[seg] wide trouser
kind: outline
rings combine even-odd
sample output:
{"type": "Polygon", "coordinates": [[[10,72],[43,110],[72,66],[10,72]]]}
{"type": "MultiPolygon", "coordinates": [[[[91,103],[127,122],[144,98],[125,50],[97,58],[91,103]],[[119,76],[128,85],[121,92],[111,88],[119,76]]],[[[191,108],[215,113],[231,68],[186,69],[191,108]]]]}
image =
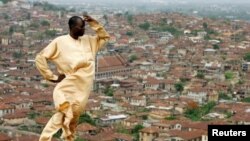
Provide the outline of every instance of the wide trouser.
{"type": "Polygon", "coordinates": [[[61,104],[59,109],[57,109],[57,111],[50,119],[43,130],[40,137],[39,141],[51,141],[52,138],[54,134],[58,132],[58,130],[62,129],[63,132],[62,133],[61,138],[65,140],[63,141],[74,141],[75,137],[75,133],[79,118],[83,107],[77,104],[71,104],[68,102],[63,102],[65,103],[61,104]]]}

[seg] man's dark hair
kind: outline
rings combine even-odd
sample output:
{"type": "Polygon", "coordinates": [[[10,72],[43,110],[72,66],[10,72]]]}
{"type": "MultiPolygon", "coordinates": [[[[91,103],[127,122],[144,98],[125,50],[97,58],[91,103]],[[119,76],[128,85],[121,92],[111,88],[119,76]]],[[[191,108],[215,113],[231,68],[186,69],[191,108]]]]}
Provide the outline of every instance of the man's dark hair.
{"type": "Polygon", "coordinates": [[[69,19],[68,23],[69,27],[69,29],[72,29],[72,27],[76,26],[77,21],[78,19],[82,20],[85,25],[85,23],[82,19],[82,18],[78,16],[73,16],[69,19]]]}

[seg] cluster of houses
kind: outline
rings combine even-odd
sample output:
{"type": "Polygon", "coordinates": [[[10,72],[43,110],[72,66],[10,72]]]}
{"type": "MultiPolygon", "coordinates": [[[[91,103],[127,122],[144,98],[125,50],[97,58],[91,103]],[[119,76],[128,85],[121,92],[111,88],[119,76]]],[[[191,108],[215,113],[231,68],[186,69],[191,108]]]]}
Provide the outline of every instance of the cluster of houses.
{"type": "MultiPolygon", "coordinates": [[[[95,83],[85,111],[97,124],[93,125],[89,123],[81,123],[77,128],[79,138],[92,141],[109,141],[113,140],[128,141],[134,140],[133,129],[139,125],[144,126],[138,133],[140,141],[170,141],[174,140],[185,141],[207,141],[207,124],[250,124],[250,104],[240,102],[250,97],[250,64],[243,56],[250,51],[250,24],[243,21],[235,21],[217,20],[184,15],[176,13],[162,13],[140,14],[132,15],[132,23],[128,21],[128,15],[111,10],[105,19],[102,14],[93,11],[94,15],[103,25],[110,34],[111,38],[104,49],[96,55],[96,68],[95,83]],[[217,103],[212,111],[202,118],[210,120],[203,122],[195,122],[185,117],[185,112],[193,103],[199,107],[211,101],[217,103]],[[140,28],[146,21],[150,24],[149,29],[140,28]],[[167,119],[174,116],[176,120],[167,119]],[[238,30],[232,27],[237,24],[238,30]],[[237,40],[233,37],[240,35],[237,40]],[[128,133],[121,132],[121,128],[128,133]],[[179,90],[176,85],[181,86],[179,90]]],[[[20,0],[0,5],[0,10],[2,14],[0,20],[0,55],[0,141],[37,140],[40,132],[46,124],[54,110],[52,94],[55,85],[45,81],[35,67],[34,61],[35,55],[55,37],[60,35],[67,34],[68,29],[67,24],[68,17],[79,14],[77,12],[67,11],[47,11],[42,8],[20,0]],[[23,132],[34,132],[33,136],[23,132]]],[[[52,70],[56,72],[55,66],[49,64],[52,70]]],[[[87,30],[90,35],[94,33],[87,30]]]]}

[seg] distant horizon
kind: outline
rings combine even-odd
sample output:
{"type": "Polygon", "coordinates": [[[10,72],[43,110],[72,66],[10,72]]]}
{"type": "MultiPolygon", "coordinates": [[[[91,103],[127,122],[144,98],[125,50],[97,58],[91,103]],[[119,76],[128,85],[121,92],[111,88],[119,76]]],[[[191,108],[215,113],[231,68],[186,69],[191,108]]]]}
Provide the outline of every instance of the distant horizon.
{"type": "MultiPolygon", "coordinates": [[[[71,0],[70,3],[78,3],[85,2],[92,3],[96,3],[98,2],[99,4],[104,3],[121,4],[137,4],[142,3],[140,4],[155,3],[169,3],[173,4],[184,3],[216,3],[222,4],[220,3],[239,3],[237,4],[244,3],[250,3],[250,1],[248,0],[208,0],[210,1],[204,0],[135,0],[137,1],[131,0],[125,0],[127,1],[121,0],[71,0]]],[[[69,1],[67,0],[25,0],[28,1],[47,1],[51,3],[58,3],[63,4],[65,1],[65,3],[69,3],[69,1]]]]}

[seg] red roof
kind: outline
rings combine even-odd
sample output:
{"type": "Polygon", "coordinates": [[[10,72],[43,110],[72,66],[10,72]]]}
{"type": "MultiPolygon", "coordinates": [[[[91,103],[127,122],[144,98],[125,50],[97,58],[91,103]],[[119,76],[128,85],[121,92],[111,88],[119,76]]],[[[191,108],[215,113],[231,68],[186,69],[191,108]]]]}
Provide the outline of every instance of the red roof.
{"type": "Polygon", "coordinates": [[[77,131],[84,132],[93,130],[97,130],[97,128],[96,127],[91,125],[87,123],[83,123],[77,126],[77,131]]]}
{"type": "Polygon", "coordinates": [[[112,56],[107,56],[99,57],[98,60],[98,71],[100,72],[105,71],[118,69],[125,68],[126,66],[126,60],[122,57],[119,55],[114,55],[112,56]]]}
{"type": "Polygon", "coordinates": [[[206,135],[206,132],[202,130],[186,131],[174,130],[170,130],[168,133],[171,135],[169,136],[176,137],[180,137],[185,140],[190,140],[198,138],[202,136],[202,135],[206,135]]]}
{"type": "Polygon", "coordinates": [[[11,140],[10,136],[9,138],[7,134],[1,133],[0,134],[0,141],[11,141],[11,140]]]}

